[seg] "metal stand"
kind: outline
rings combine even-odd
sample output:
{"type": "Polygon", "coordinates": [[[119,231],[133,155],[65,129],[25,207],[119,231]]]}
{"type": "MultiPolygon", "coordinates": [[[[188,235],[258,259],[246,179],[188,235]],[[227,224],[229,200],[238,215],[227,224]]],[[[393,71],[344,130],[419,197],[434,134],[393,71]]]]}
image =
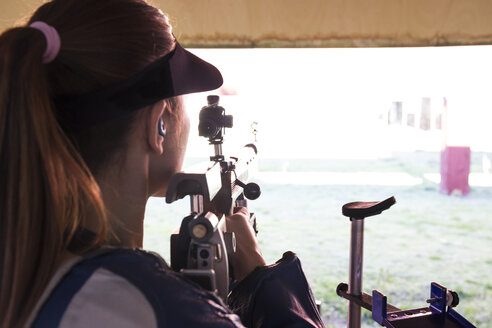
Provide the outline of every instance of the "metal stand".
{"type": "Polygon", "coordinates": [[[350,218],[351,224],[350,256],[349,269],[349,277],[348,294],[353,297],[349,300],[348,319],[348,328],[361,328],[361,307],[360,303],[362,298],[363,260],[364,230],[364,218],[379,214],[393,205],[396,201],[393,196],[381,202],[354,202],[343,205],[342,213],[350,218]]]}
{"type": "Polygon", "coordinates": [[[401,311],[402,310],[388,303],[385,295],[376,290],[372,290],[372,295],[367,294],[362,291],[363,265],[364,218],[376,215],[389,208],[396,202],[393,196],[381,202],[354,202],[346,204],[342,207],[342,213],[350,218],[351,224],[350,258],[349,269],[349,285],[341,282],[337,287],[337,294],[349,301],[348,319],[347,328],[361,328],[361,307],[371,311],[373,320],[388,328],[406,328],[410,327],[429,328],[477,328],[472,324],[453,309],[459,302],[458,294],[434,282],[431,283],[430,298],[426,301],[431,305],[427,307],[401,311]]]}

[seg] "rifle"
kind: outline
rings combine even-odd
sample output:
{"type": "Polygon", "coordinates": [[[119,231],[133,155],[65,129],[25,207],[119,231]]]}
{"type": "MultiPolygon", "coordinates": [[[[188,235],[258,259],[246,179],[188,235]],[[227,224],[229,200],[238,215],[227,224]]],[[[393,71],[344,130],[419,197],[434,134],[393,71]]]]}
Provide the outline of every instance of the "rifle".
{"type": "MultiPolygon", "coordinates": [[[[229,265],[228,256],[235,252],[235,241],[234,234],[226,231],[225,216],[233,215],[234,206],[247,206],[246,199],[254,200],[260,196],[261,192],[260,188],[257,184],[249,182],[257,168],[257,146],[253,143],[245,145],[238,156],[226,158],[222,152],[225,129],[233,127],[233,116],[225,114],[225,109],[218,105],[220,96],[207,96],[208,105],[202,108],[199,115],[199,136],[206,137],[214,149],[214,156],[210,156],[210,162],[203,167],[195,167],[185,172],[176,173],[171,179],[166,196],[166,202],[171,203],[186,196],[190,195],[191,214],[182,219],[179,233],[171,234],[171,267],[175,272],[180,272],[206,289],[215,292],[225,300],[229,292],[229,284],[232,274],[229,265]]],[[[256,217],[252,212],[250,218],[250,223],[257,234],[256,217]]]]}

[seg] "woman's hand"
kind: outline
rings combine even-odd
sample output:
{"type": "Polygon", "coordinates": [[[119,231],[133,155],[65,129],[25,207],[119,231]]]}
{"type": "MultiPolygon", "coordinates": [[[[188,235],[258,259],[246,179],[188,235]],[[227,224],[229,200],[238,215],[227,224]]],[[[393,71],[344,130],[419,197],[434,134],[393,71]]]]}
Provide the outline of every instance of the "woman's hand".
{"type": "Polygon", "coordinates": [[[234,232],[236,240],[236,252],[229,258],[233,269],[234,277],[237,281],[241,281],[257,267],[267,265],[262,255],[253,229],[249,223],[249,219],[250,215],[248,209],[244,207],[236,207],[232,216],[226,218],[226,230],[229,232],[234,232]]]}

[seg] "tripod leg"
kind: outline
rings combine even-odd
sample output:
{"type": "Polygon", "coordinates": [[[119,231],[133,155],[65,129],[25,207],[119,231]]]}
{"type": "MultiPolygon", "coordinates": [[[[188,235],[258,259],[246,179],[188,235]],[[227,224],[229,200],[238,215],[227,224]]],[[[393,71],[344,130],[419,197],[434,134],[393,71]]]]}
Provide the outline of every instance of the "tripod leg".
{"type": "MultiPolygon", "coordinates": [[[[363,247],[364,223],[364,219],[352,219],[351,224],[350,260],[349,267],[349,288],[348,293],[355,296],[359,296],[362,295],[363,258],[363,247]]],[[[361,328],[361,306],[351,301],[349,302],[348,321],[348,328],[361,328]]]]}

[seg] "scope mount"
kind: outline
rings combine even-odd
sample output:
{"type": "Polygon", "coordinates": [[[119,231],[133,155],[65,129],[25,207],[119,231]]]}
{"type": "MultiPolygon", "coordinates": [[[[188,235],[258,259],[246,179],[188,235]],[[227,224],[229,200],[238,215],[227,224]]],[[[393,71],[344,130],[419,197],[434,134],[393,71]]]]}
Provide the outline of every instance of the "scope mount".
{"type": "Polygon", "coordinates": [[[225,115],[225,109],[218,104],[220,99],[218,95],[210,95],[206,97],[208,105],[202,108],[199,115],[199,135],[208,139],[210,145],[213,145],[214,149],[214,156],[209,157],[211,161],[219,162],[224,161],[224,156],[222,150],[222,146],[224,138],[225,128],[233,128],[233,115],[225,115]]]}

